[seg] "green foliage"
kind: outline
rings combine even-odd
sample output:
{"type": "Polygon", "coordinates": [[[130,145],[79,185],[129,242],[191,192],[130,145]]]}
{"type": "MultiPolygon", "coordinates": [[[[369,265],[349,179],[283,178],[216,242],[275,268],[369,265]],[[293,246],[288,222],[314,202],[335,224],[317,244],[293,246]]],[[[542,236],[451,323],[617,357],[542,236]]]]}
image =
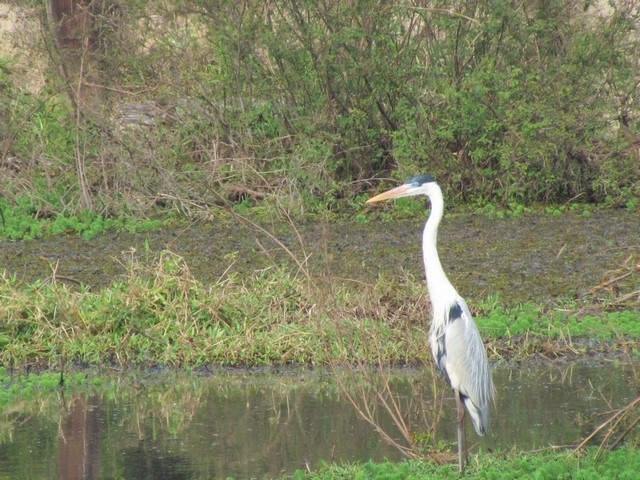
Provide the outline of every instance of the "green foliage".
{"type": "MultiPolygon", "coordinates": [[[[430,172],[446,185],[450,202],[488,204],[497,216],[520,216],[531,204],[563,204],[571,200],[637,209],[639,194],[640,158],[635,143],[640,125],[632,100],[638,96],[638,18],[629,2],[615,5],[612,15],[598,15],[578,1],[553,0],[516,3],[497,0],[462,2],[440,8],[414,8],[401,1],[329,2],[277,0],[266,11],[263,2],[182,0],[167,5],[136,1],[120,5],[118,18],[96,17],[94,26],[104,37],[91,58],[105,88],[105,112],[78,116],[75,106],[60,95],[25,93],[9,59],[0,59],[0,126],[5,134],[0,193],[10,204],[25,195],[70,218],[88,209],[108,217],[145,216],[155,209],[191,215],[227,200],[239,204],[247,197],[227,193],[238,185],[259,193],[250,206],[278,198],[289,214],[320,214],[353,207],[349,199],[372,187],[367,179],[430,172]],[[133,106],[153,109],[145,124],[123,125],[124,113],[133,106]],[[128,92],[120,99],[111,92],[128,92]]],[[[25,229],[14,237],[38,235],[25,229]]]]}
{"type": "Polygon", "coordinates": [[[30,240],[49,235],[56,235],[77,234],[88,240],[109,230],[116,230],[132,232],[144,232],[159,227],[162,222],[158,220],[139,220],[129,217],[122,217],[118,219],[104,217],[92,211],[85,210],[76,215],[58,215],[49,209],[55,205],[55,200],[48,202],[25,196],[17,197],[15,205],[10,205],[0,197],[0,239],[21,240],[30,240]]]}
{"type": "Polygon", "coordinates": [[[402,176],[426,169],[449,179],[455,197],[482,196],[502,204],[559,201],[581,194],[592,200],[603,199],[603,185],[617,185],[616,196],[633,183],[616,175],[611,165],[625,160],[616,156],[630,153],[622,138],[611,134],[607,118],[617,115],[608,99],[611,85],[620,83],[633,89],[635,74],[628,42],[632,24],[629,17],[596,20],[593,16],[580,15],[560,1],[523,6],[500,2],[474,3],[474,21],[436,9],[410,10],[399,4],[355,5],[319,5],[313,2],[282,2],[266,24],[257,21],[257,5],[250,4],[242,16],[253,20],[248,29],[237,30],[239,10],[226,10],[227,17],[211,14],[219,20],[205,26],[228,34],[215,36],[215,48],[225,52],[229,66],[244,65],[215,86],[245,97],[250,93],[260,102],[259,92],[264,93],[279,122],[278,135],[285,131],[295,143],[308,142],[310,136],[324,135],[330,146],[333,168],[324,170],[338,180],[375,175],[396,163],[402,176]],[[603,145],[612,150],[612,163],[601,162],[603,145]],[[440,35],[423,35],[422,28],[427,27],[440,35]],[[246,47],[240,55],[233,52],[238,43],[246,47]],[[254,54],[261,48],[267,55],[254,54]]]}
{"type": "MultiPolygon", "coordinates": [[[[232,277],[208,288],[193,279],[181,257],[165,252],[148,264],[133,258],[127,278],[97,292],[69,290],[66,286],[39,282],[22,288],[14,278],[3,277],[0,287],[0,298],[12,298],[12,302],[3,302],[0,306],[0,337],[12,338],[0,347],[0,362],[19,364],[30,361],[47,365],[59,358],[95,364],[110,362],[125,365],[135,364],[196,365],[206,364],[245,365],[264,365],[276,363],[326,363],[330,361],[354,361],[359,358],[404,362],[417,358],[422,350],[423,331],[416,326],[402,323],[387,325],[384,319],[354,319],[339,314],[345,307],[320,308],[318,304],[326,304],[322,295],[301,279],[282,269],[273,269],[255,273],[243,283],[232,277]],[[372,339],[379,342],[380,350],[373,348],[372,339]],[[413,345],[401,347],[407,340],[413,345]]],[[[349,299],[351,305],[359,299],[349,299]]]]}
{"type": "Polygon", "coordinates": [[[75,137],[73,129],[69,128],[71,119],[69,107],[64,101],[54,100],[45,101],[34,95],[19,90],[19,78],[15,78],[11,62],[3,64],[0,60],[0,83],[4,95],[0,99],[0,124],[3,128],[3,135],[12,154],[22,158],[29,158],[40,157],[48,174],[53,174],[55,168],[52,164],[60,161],[67,164],[72,162],[75,143],[75,137]]]}
{"type": "MultiPolygon", "coordinates": [[[[429,317],[422,281],[405,280],[401,287],[382,280],[373,288],[367,287],[354,292],[354,288],[337,285],[329,292],[310,279],[294,275],[283,267],[256,272],[243,280],[232,276],[208,287],[195,280],[183,259],[167,251],[155,256],[147,250],[143,260],[133,257],[128,266],[128,274],[106,288],[97,291],[47,282],[24,285],[5,274],[0,280],[0,342],[0,363],[18,365],[29,363],[52,365],[62,358],[70,362],[132,364],[198,365],[207,364],[241,365],[353,363],[357,362],[402,364],[429,362],[424,323],[415,320],[429,317]]],[[[484,340],[492,345],[493,355],[523,357],[540,352],[557,355],[606,351],[613,342],[624,342],[631,352],[640,342],[638,311],[604,313],[598,316],[550,312],[529,303],[506,309],[496,296],[482,302],[476,319],[484,340]]]]}
{"type": "MultiPolygon", "coordinates": [[[[636,449],[622,448],[611,452],[599,452],[595,449],[576,453],[562,451],[535,453],[489,454],[483,452],[477,456],[461,477],[484,480],[494,480],[508,478],[539,480],[574,479],[588,480],[593,479],[635,479],[640,463],[640,454],[636,449]]],[[[301,471],[295,473],[294,478],[314,480],[333,480],[345,478],[363,479],[447,479],[460,477],[453,465],[439,466],[427,461],[416,460],[397,463],[369,463],[349,465],[327,465],[315,471],[306,473],[301,471]]]]}
{"type": "MultiPolygon", "coordinates": [[[[478,303],[479,310],[476,316],[476,322],[484,337],[490,339],[504,339],[509,340],[527,337],[528,341],[545,340],[587,340],[591,342],[608,342],[625,339],[633,346],[640,340],[639,313],[633,310],[604,312],[590,315],[580,313],[574,304],[555,310],[550,310],[528,303],[505,307],[500,301],[497,295],[478,303]]],[[[558,348],[558,354],[563,349],[558,348]]]]}

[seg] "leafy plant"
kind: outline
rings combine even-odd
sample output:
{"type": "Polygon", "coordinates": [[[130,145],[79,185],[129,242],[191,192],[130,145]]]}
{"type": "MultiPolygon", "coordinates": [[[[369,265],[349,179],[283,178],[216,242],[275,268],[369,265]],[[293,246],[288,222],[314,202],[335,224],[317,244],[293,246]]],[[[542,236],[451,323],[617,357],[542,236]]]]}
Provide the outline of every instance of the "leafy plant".
{"type": "MultiPolygon", "coordinates": [[[[489,480],[505,478],[542,479],[574,478],[585,479],[633,479],[640,464],[640,456],[635,448],[621,448],[611,452],[599,453],[596,448],[574,454],[564,451],[528,453],[506,452],[479,455],[467,474],[482,480],[489,480]]],[[[294,478],[314,480],[333,480],[341,478],[374,479],[383,478],[424,479],[447,479],[456,477],[455,468],[451,465],[438,465],[432,462],[413,460],[399,463],[386,462],[380,463],[371,462],[347,465],[327,465],[315,471],[305,473],[301,471],[295,473],[294,478]]]]}
{"type": "MultiPolygon", "coordinates": [[[[371,178],[403,178],[426,170],[447,186],[449,203],[489,204],[497,217],[519,216],[536,203],[553,207],[574,199],[635,210],[640,194],[638,182],[640,163],[635,142],[639,123],[631,101],[638,93],[638,18],[629,2],[614,5],[611,15],[597,15],[577,1],[538,1],[521,4],[487,1],[458,3],[451,8],[409,7],[402,2],[336,3],[278,0],[266,12],[263,3],[253,0],[240,4],[184,0],[165,5],[134,1],[119,6],[117,15],[89,18],[102,37],[89,59],[105,88],[97,92],[97,111],[84,117],[61,92],[75,90],[59,84],[76,80],[49,75],[50,91],[28,92],[9,59],[0,61],[0,124],[7,133],[1,159],[0,194],[12,205],[23,195],[33,199],[35,209],[72,218],[89,209],[104,219],[177,214],[200,218],[209,215],[211,206],[240,204],[247,197],[237,191],[252,192],[252,209],[276,197],[288,214],[307,216],[354,209],[351,199],[372,188],[371,178]]],[[[27,238],[39,235],[21,228],[27,238]]]]}
{"type": "MultiPolygon", "coordinates": [[[[0,278],[0,298],[11,300],[0,303],[0,360],[5,364],[31,363],[49,365],[63,358],[70,362],[132,364],[198,365],[202,364],[255,365],[298,363],[327,364],[359,362],[363,364],[425,363],[425,325],[415,319],[429,317],[423,283],[406,278],[401,287],[382,278],[375,286],[366,285],[357,290],[336,284],[329,293],[307,274],[294,274],[283,266],[259,271],[242,280],[232,276],[206,286],[194,279],[183,259],[170,252],[155,254],[147,249],[140,258],[131,254],[127,274],[107,287],[97,291],[48,282],[40,282],[24,285],[6,274],[0,278]]],[[[614,341],[631,351],[640,345],[640,330],[637,311],[603,311],[599,316],[546,310],[537,305],[525,304],[506,308],[496,295],[479,304],[476,320],[493,357],[523,357],[542,352],[555,356],[608,350],[614,341]]]]}
{"type": "Polygon", "coordinates": [[[52,209],[52,204],[42,203],[38,208],[33,199],[25,196],[17,198],[14,206],[0,199],[0,209],[2,213],[2,218],[0,222],[0,238],[5,238],[13,240],[31,240],[49,235],[56,235],[77,234],[88,240],[109,230],[121,230],[136,233],[158,228],[161,224],[161,220],[137,220],[133,218],[123,217],[119,219],[111,218],[106,218],[91,211],[82,211],[77,215],[56,214],[52,209]]]}

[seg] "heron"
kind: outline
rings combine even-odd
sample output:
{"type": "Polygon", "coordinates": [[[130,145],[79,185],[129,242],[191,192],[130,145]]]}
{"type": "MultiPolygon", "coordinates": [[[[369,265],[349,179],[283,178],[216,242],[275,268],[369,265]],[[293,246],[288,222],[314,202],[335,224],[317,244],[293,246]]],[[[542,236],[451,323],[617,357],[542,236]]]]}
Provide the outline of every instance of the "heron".
{"type": "Polygon", "coordinates": [[[485,347],[467,304],[447,278],[440,261],[437,249],[437,238],[438,228],[444,213],[444,201],[441,188],[433,177],[424,174],[412,177],[402,185],[370,198],[366,203],[371,203],[389,199],[420,195],[425,195],[430,199],[431,209],[422,234],[422,250],[428,291],[432,307],[432,321],[429,332],[429,340],[435,364],[453,390],[456,403],[457,413],[458,465],[460,472],[464,469],[468,461],[466,440],[465,407],[469,414],[478,435],[483,436],[487,433],[490,421],[490,411],[495,395],[495,390],[485,347]]]}

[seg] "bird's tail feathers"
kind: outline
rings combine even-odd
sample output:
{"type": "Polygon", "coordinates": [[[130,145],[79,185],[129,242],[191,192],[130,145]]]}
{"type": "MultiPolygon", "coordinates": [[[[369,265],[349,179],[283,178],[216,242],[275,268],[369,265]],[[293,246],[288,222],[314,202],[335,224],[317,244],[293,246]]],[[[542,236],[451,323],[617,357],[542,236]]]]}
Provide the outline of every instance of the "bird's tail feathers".
{"type": "Polygon", "coordinates": [[[474,404],[469,397],[463,396],[463,400],[467,410],[471,418],[476,431],[479,436],[484,436],[488,432],[490,420],[490,406],[489,404],[479,407],[474,404]]]}

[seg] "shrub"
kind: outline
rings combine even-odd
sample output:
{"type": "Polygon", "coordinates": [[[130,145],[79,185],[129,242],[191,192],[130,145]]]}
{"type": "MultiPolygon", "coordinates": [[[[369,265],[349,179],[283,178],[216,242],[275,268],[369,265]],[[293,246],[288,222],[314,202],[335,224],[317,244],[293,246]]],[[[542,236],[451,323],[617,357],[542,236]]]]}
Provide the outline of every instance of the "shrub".
{"type": "MultiPolygon", "coordinates": [[[[90,58],[104,88],[103,111],[84,117],[57,97],[20,96],[19,79],[8,63],[0,63],[0,88],[13,93],[0,99],[0,124],[9,127],[3,162],[11,155],[19,172],[48,180],[46,188],[71,193],[58,208],[139,214],[157,207],[178,207],[182,212],[227,200],[260,200],[275,192],[288,194],[293,207],[333,208],[335,202],[369,188],[369,178],[429,171],[447,184],[450,200],[485,202],[499,205],[564,202],[573,198],[612,205],[638,204],[640,160],[635,143],[640,122],[632,106],[638,95],[638,18],[629,2],[601,11],[576,1],[550,0],[518,3],[496,0],[445,2],[324,2],[277,0],[272,3],[182,0],[169,6],[146,2],[122,2],[116,11],[93,18],[101,38],[90,58]],[[123,125],[132,108],[137,112],[138,125],[123,125]]],[[[39,182],[2,182],[0,193],[11,199],[39,182]]]]}

